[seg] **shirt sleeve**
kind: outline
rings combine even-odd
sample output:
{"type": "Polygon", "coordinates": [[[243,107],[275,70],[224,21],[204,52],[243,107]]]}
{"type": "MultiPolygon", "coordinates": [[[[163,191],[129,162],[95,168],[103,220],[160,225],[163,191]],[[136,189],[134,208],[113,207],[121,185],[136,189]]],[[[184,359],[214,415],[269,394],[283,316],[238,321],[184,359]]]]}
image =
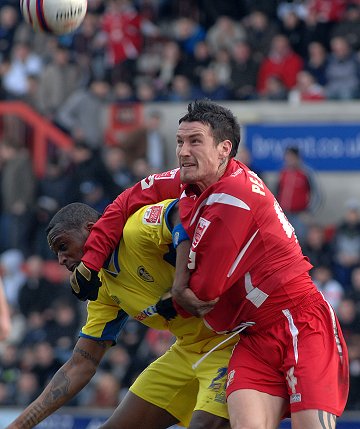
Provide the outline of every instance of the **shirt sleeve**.
{"type": "Polygon", "coordinates": [[[99,291],[99,298],[95,301],[89,301],[87,308],[87,319],[85,324],[82,328],[79,335],[80,337],[92,339],[98,341],[111,341],[113,345],[117,342],[119,336],[129,317],[126,312],[112,301],[105,288],[106,287],[101,287],[99,291]]]}
{"type": "Polygon", "coordinates": [[[129,216],[144,205],[151,204],[171,198],[178,198],[180,191],[180,185],[179,170],[175,169],[163,173],[151,175],[136,184],[119,195],[105,210],[102,216],[93,227],[84,247],[84,253],[82,260],[86,266],[99,272],[108,257],[121,239],[123,228],[129,216]]]}

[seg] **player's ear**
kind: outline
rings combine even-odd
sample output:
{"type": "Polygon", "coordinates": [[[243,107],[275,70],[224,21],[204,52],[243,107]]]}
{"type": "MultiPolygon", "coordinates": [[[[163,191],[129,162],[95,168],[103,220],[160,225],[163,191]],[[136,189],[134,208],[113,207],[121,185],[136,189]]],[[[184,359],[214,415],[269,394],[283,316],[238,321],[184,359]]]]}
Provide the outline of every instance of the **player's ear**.
{"type": "Polygon", "coordinates": [[[230,154],[232,149],[232,144],[230,140],[226,139],[219,143],[220,149],[219,151],[220,157],[225,158],[229,157],[230,154]]]}
{"type": "Polygon", "coordinates": [[[89,222],[91,221],[87,222],[86,227],[86,228],[88,231],[89,232],[90,232],[95,223],[96,222],[89,222]]]}

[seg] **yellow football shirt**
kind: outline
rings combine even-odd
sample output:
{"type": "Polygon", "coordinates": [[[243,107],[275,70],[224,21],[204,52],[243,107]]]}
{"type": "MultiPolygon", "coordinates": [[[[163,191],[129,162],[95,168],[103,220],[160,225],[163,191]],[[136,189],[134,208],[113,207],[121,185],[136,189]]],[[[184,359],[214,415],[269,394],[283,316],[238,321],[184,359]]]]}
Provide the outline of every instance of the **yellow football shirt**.
{"type": "MultiPolygon", "coordinates": [[[[159,329],[169,329],[177,338],[177,344],[183,347],[190,347],[192,351],[203,353],[222,341],[227,336],[216,334],[205,326],[202,319],[194,317],[185,318],[178,316],[171,321],[167,321],[161,316],[156,313],[155,304],[171,288],[175,270],[175,252],[172,243],[171,227],[169,223],[169,212],[177,200],[166,200],[160,203],[146,206],[140,209],[127,220],[120,243],[111,256],[106,266],[101,270],[100,275],[102,283],[97,301],[91,301],[88,305],[88,316],[86,324],[80,334],[85,337],[116,341],[122,327],[126,320],[126,314],[152,328],[159,329]]],[[[225,342],[224,347],[229,347],[225,342]]]]}

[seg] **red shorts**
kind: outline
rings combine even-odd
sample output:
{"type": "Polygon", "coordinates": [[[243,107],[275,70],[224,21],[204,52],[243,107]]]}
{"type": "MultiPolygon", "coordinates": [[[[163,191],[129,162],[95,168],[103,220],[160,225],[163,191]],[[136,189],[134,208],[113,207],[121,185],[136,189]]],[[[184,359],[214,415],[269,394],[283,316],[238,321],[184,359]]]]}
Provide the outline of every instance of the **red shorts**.
{"type": "Polygon", "coordinates": [[[311,409],[323,410],[338,416],[342,414],[347,401],[349,385],[349,369],[347,348],[336,316],[333,310],[326,301],[322,300],[304,307],[291,310],[283,310],[283,317],[281,321],[253,333],[241,334],[241,338],[234,350],[228,368],[227,396],[238,389],[252,389],[288,399],[289,403],[288,413],[311,409]]]}

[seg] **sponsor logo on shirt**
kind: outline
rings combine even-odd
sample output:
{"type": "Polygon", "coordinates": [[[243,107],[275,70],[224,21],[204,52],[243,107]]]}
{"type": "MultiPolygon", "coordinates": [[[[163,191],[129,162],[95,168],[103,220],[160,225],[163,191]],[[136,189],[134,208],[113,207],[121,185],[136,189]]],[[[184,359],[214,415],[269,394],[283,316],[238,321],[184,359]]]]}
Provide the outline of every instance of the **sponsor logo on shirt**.
{"type": "Polygon", "coordinates": [[[155,305],[151,305],[136,315],[134,317],[135,320],[141,321],[158,313],[157,312],[155,305]]]}
{"type": "Polygon", "coordinates": [[[179,232],[175,232],[174,236],[173,237],[173,243],[176,248],[178,245],[178,243],[180,236],[179,232]]]}
{"type": "Polygon", "coordinates": [[[227,377],[227,381],[226,388],[227,388],[233,383],[235,376],[235,370],[233,370],[229,372],[227,377]]]}
{"type": "Polygon", "coordinates": [[[154,174],[150,175],[140,181],[142,190],[148,189],[149,188],[153,185],[155,180],[174,179],[179,168],[165,172],[156,174],[154,174]]]}
{"type": "Polygon", "coordinates": [[[137,270],[137,273],[139,277],[143,280],[147,282],[154,282],[154,279],[149,273],[143,266],[139,266],[137,270]]]}
{"type": "Polygon", "coordinates": [[[149,207],[145,212],[145,213],[143,217],[143,223],[145,224],[160,225],[161,223],[161,216],[164,206],[162,205],[156,205],[149,207]]]}
{"type": "Polygon", "coordinates": [[[243,173],[243,169],[241,168],[238,169],[230,175],[232,176],[230,177],[235,177],[242,173],[243,173]]]}
{"type": "Polygon", "coordinates": [[[121,302],[119,298],[117,296],[113,295],[111,295],[111,299],[118,305],[120,305],[120,301],[121,302]]]}
{"type": "Polygon", "coordinates": [[[200,217],[194,235],[192,246],[194,248],[198,245],[202,237],[206,231],[211,222],[207,220],[204,218],[200,217]]]}
{"type": "Polygon", "coordinates": [[[155,174],[154,176],[155,180],[172,179],[174,179],[179,168],[177,168],[175,169],[161,173],[155,174]]]}

